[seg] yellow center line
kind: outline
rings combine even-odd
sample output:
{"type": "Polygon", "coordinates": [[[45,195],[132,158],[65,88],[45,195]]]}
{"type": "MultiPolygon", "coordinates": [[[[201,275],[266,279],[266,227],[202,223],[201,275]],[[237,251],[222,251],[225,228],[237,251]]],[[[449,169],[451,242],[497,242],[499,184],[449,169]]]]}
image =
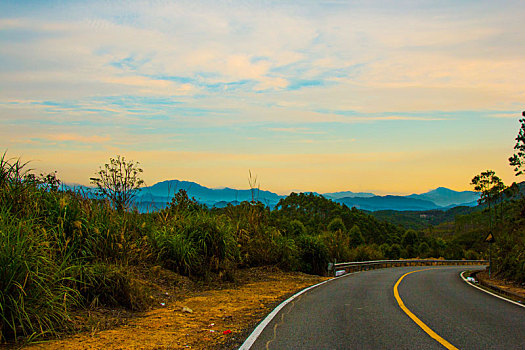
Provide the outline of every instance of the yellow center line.
{"type": "Polygon", "coordinates": [[[399,295],[398,287],[403,278],[408,275],[412,273],[428,270],[431,269],[422,269],[410,272],[409,272],[400,277],[394,286],[394,295],[400,307],[417,325],[431,337],[437,341],[441,344],[446,348],[450,350],[458,350],[458,349],[440,336],[431,329],[406,307],[403,302],[399,295]]]}

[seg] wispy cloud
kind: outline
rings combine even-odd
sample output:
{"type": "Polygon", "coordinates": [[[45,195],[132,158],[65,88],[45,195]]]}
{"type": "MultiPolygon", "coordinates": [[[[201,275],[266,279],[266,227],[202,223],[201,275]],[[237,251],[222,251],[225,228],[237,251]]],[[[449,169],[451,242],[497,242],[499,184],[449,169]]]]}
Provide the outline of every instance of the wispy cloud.
{"type": "Polygon", "coordinates": [[[276,127],[272,128],[266,128],[269,130],[275,132],[285,133],[300,134],[318,134],[316,135],[326,134],[326,132],[320,131],[311,130],[307,128],[301,127],[276,127]]]}
{"type": "Polygon", "coordinates": [[[517,111],[513,112],[497,113],[488,114],[489,117],[496,118],[509,118],[516,119],[521,117],[521,112],[517,111]]]}
{"type": "Polygon", "coordinates": [[[57,134],[53,135],[48,135],[43,138],[53,141],[64,142],[64,141],[68,142],[73,141],[71,142],[88,143],[95,143],[106,142],[112,139],[108,136],[96,136],[98,135],[87,136],[76,134],[57,134]]]}

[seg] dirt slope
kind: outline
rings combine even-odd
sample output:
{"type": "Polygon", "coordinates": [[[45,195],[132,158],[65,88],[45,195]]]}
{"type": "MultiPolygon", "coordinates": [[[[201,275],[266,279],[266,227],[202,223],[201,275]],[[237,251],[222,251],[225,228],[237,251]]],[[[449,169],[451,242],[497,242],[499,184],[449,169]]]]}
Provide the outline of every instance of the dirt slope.
{"type": "Polygon", "coordinates": [[[197,291],[162,292],[166,296],[157,308],[144,313],[135,315],[125,320],[123,325],[99,331],[93,326],[93,331],[80,333],[62,340],[53,341],[42,344],[27,346],[23,349],[200,349],[236,349],[261,319],[276,305],[290,295],[306,287],[327,279],[322,277],[296,273],[286,273],[276,269],[262,269],[245,270],[236,278],[245,281],[240,284],[230,284],[224,289],[197,291]]]}

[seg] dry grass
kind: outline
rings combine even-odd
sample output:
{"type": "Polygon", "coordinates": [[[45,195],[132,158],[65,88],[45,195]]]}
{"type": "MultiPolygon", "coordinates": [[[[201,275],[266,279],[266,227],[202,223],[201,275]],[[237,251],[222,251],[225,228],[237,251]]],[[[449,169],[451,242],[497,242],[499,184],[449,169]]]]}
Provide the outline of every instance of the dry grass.
{"type": "MultiPolygon", "coordinates": [[[[288,296],[297,291],[328,278],[297,273],[283,272],[274,268],[255,268],[238,272],[236,279],[244,283],[217,284],[211,289],[200,291],[188,287],[159,289],[162,284],[167,285],[165,278],[159,286],[156,296],[152,296],[159,307],[141,314],[126,318],[123,325],[118,325],[106,330],[97,330],[97,327],[65,339],[26,347],[25,349],[194,349],[237,349],[255,325],[277,304],[288,296]],[[182,311],[183,307],[191,308],[192,313],[182,311]],[[229,329],[232,334],[222,334],[229,329]]],[[[96,324],[96,316],[91,315],[92,323],[96,324]]]]}

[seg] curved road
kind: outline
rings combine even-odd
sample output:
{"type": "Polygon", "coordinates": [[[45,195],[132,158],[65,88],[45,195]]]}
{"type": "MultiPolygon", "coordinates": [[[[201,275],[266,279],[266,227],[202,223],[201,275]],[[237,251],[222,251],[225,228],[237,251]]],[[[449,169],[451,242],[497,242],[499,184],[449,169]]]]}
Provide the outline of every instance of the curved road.
{"type": "Polygon", "coordinates": [[[415,323],[401,308],[394,295],[394,285],[406,272],[418,271],[405,276],[398,286],[399,296],[406,307],[433,332],[458,349],[525,349],[525,308],[504,301],[467,285],[458,275],[463,270],[477,268],[470,266],[454,266],[450,267],[412,267],[381,269],[348,275],[320,286],[300,296],[284,307],[266,327],[250,349],[446,349],[415,323]]]}

